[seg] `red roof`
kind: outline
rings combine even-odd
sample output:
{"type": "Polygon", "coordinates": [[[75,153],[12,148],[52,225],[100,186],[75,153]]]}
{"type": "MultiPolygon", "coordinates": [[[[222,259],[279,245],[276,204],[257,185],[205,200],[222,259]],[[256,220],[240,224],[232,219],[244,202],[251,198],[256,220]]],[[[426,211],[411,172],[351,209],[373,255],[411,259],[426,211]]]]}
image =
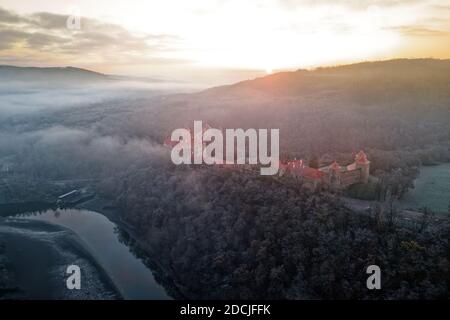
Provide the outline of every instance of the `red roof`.
{"type": "Polygon", "coordinates": [[[292,160],[294,161],[290,161],[285,164],[281,163],[280,167],[285,169],[290,172],[298,176],[303,177],[310,179],[319,180],[324,176],[324,173],[317,169],[309,167],[305,165],[304,164],[303,160],[292,160]]]}
{"type": "Polygon", "coordinates": [[[360,151],[359,151],[355,158],[355,162],[359,163],[364,164],[368,162],[367,156],[362,150],[360,151]]]}
{"type": "Polygon", "coordinates": [[[339,164],[335,161],[330,165],[330,170],[336,171],[340,171],[341,168],[339,164]]]}

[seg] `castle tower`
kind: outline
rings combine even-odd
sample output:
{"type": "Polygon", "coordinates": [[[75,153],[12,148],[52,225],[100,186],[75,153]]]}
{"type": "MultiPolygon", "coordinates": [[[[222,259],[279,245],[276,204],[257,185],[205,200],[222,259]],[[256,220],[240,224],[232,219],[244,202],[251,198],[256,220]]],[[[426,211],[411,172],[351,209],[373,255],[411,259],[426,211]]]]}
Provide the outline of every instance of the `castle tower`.
{"type": "Polygon", "coordinates": [[[335,161],[330,165],[329,170],[329,183],[334,187],[338,187],[340,184],[340,174],[341,168],[339,164],[335,161]]]}
{"type": "Polygon", "coordinates": [[[355,165],[356,169],[360,169],[361,173],[361,177],[360,182],[363,183],[368,183],[370,167],[370,160],[369,162],[366,155],[362,150],[357,153],[357,154],[355,158],[355,165]]]}

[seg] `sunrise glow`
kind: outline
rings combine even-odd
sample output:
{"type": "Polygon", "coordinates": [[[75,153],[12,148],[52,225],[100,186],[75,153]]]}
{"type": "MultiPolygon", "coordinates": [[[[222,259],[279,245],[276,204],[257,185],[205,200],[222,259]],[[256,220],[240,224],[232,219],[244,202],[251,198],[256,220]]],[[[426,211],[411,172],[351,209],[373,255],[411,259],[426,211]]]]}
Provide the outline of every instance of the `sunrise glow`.
{"type": "Polygon", "coordinates": [[[46,1],[18,3],[12,0],[4,0],[1,7],[6,23],[1,27],[7,41],[0,47],[0,63],[8,63],[40,65],[74,65],[112,73],[152,76],[156,75],[188,78],[222,70],[230,70],[236,73],[246,69],[268,74],[275,70],[288,70],[371,60],[381,60],[402,57],[423,57],[450,58],[450,49],[444,47],[450,40],[450,24],[446,18],[450,7],[450,1],[399,1],[394,3],[365,1],[346,1],[339,4],[329,1],[300,1],[268,0],[251,2],[214,0],[208,1],[200,0],[188,2],[173,0],[161,2],[151,1],[116,1],[113,6],[106,0],[95,1],[77,0],[76,5],[71,1],[46,1]],[[80,31],[74,32],[64,29],[64,20],[75,11],[80,12],[83,24],[80,31]],[[38,34],[42,37],[30,44],[26,35],[18,36],[17,31],[38,34]],[[40,23],[27,23],[37,17],[40,23]]]}

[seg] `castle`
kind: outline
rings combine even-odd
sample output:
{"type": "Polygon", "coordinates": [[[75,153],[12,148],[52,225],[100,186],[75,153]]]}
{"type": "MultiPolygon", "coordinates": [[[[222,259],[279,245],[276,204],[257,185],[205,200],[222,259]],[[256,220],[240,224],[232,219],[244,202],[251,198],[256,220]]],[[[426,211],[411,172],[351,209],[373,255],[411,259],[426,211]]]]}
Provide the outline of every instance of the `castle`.
{"type": "Polygon", "coordinates": [[[335,161],[329,165],[321,167],[317,169],[309,167],[305,164],[303,160],[295,160],[280,164],[279,176],[280,175],[290,174],[303,181],[306,185],[313,189],[315,189],[321,185],[327,187],[337,190],[341,190],[357,183],[368,183],[369,178],[370,162],[364,152],[361,151],[356,154],[354,162],[346,166],[341,166],[335,161]]]}
{"type": "MultiPolygon", "coordinates": [[[[367,184],[369,180],[370,162],[367,158],[366,154],[361,150],[356,154],[354,162],[345,166],[341,166],[335,161],[329,165],[318,168],[313,168],[306,165],[303,160],[295,160],[284,163],[277,160],[278,164],[278,176],[290,175],[302,181],[305,186],[315,189],[319,187],[323,187],[334,190],[341,190],[358,183],[367,184]]],[[[202,158],[199,164],[203,162],[204,155],[201,151],[207,146],[202,136],[207,130],[212,128],[207,124],[201,123],[201,128],[196,132],[190,129],[185,129],[190,137],[191,146],[195,145],[196,139],[199,139],[202,146],[199,151],[202,158]]],[[[244,152],[238,160],[242,160],[242,162],[237,161],[238,164],[252,163],[256,164],[258,161],[252,162],[245,153],[245,139],[244,142],[244,152]]],[[[171,140],[171,135],[164,140],[164,145],[170,148],[175,146],[180,142],[171,140]]],[[[191,153],[190,158],[195,160],[195,156],[200,154],[194,152],[194,148],[191,148],[191,153]]],[[[223,167],[227,167],[231,164],[224,164],[221,163],[223,167]]],[[[236,154],[236,150],[232,150],[236,154]]]]}

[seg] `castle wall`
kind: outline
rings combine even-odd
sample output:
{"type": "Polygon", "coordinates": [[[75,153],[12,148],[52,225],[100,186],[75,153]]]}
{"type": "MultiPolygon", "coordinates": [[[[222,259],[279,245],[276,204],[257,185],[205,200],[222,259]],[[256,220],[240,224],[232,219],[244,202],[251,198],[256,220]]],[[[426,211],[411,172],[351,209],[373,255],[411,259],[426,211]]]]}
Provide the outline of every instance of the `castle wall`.
{"type": "Polygon", "coordinates": [[[340,177],[341,187],[345,188],[353,184],[361,182],[361,169],[357,168],[359,169],[357,169],[350,171],[346,171],[341,173],[341,179],[340,177]]]}
{"type": "Polygon", "coordinates": [[[368,164],[357,164],[357,170],[358,168],[361,172],[361,182],[364,183],[368,183],[369,177],[369,173],[370,163],[366,163],[368,164]]]}
{"type": "MultiPolygon", "coordinates": [[[[346,166],[340,166],[336,161],[330,165],[319,168],[318,170],[309,168],[303,165],[303,161],[301,159],[297,165],[303,169],[302,173],[302,181],[314,188],[321,184],[337,190],[346,188],[354,184],[361,183],[368,183],[369,175],[370,162],[363,151],[360,151],[355,158],[355,162],[346,166]],[[312,176],[308,176],[304,171],[308,169],[307,174],[312,172],[312,176]]],[[[290,170],[287,165],[283,170],[279,171],[282,176],[286,170],[290,170]]]]}

